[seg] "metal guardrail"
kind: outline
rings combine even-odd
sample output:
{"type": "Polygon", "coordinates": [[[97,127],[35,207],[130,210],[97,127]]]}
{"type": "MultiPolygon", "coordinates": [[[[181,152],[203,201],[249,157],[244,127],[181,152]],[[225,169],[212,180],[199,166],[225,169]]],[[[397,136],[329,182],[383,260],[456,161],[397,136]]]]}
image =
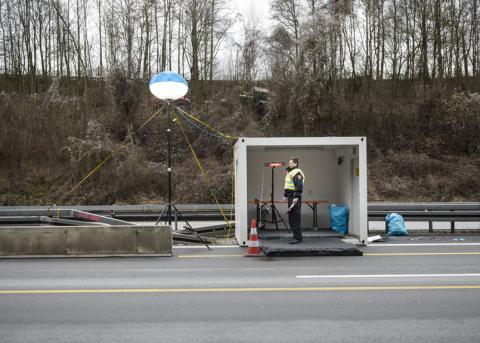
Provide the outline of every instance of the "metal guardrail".
{"type": "MultiPolygon", "coordinates": [[[[480,222],[480,202],[462,203],[437,203],[433,202],[411,203],[378,203],[368,203],[368,221],[384,221],[385,216],[393,212],[401,214],[406,221],[416,221],[429,222],[429,231],[433,232],[433,222],[450,222],[450,231],[455,233],[455,222],[480,222]]],[[[66,217],[74,211],[83,211],[116,219],[144,221],[149,220],[157,220],[166,205],[105,205],[107,206],[63,206],[56,208],[45,206],[19,207],[0,206],[0,223],[11,221],[15,218],[38,216],[56,217],[60,210],[66,217]]],[[[224,218],[216,205],[183,204],[176,206],[187,220],[220,220],[224,218]]],[[[229,204],[222,204],[221,209],[229,217],[235,207],[229,204]]]]}
{"type": "Polygon", "coordinates": [[[480,202],[368,202],[368,209],[371,210],[435,210],[462,210],[466,211],[473,210],[480,210],[480,202]]]}
{"type": "MultiPolygon", "coordinates": [[[[433,222],[450,222],[450,232],[455,233],[455,222],[480,222],[480,203],[370,203],[368,206],[368,215],[369,221],[383,221],[389,213],[397,213],[403,216],[405,221],[420,221],[429,223],[429,232],[433,232],[433,222]]],[[[387,232],[387,224],[385,224],[385,229],[387,232]]]]}
{"type": "MultiPolygon", "coordinates": [[[[18,207],[0,206],[0,224],[3,218],[9,217],[36,216],[68,217],[72,211],[78,211],[92,213],[117,219],[138,221],[157,220],[164,210],[165,205],[109,205],[104,206],[60,206],[56,207],[42,206],[18,207]]],[[[207,220],[224,219],[221,213],[216,205],[185,204],[176,206],[186,220],[207,220]]],[[[230,219],[230,214],[233,209],[232,205],[221,205],[223,213],[230,219]]]]}

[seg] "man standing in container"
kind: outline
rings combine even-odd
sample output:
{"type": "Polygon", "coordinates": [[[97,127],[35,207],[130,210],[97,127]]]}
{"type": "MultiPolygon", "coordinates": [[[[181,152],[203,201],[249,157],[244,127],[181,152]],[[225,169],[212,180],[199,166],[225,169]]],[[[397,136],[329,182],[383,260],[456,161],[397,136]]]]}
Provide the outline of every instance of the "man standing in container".
{"type": "Polygon", "coordinates": [[[285,180],[284,195],[284,201],[288,201],[288,216],[289,222],[293,235],[293,239],[288,244],[297,244],[302,242],[301,223],[301,198],[303,190],[303,185],[305,178],[304,174],[298,167],[299,162],[297,157],[292,157],[289,161],[285,180]]]}

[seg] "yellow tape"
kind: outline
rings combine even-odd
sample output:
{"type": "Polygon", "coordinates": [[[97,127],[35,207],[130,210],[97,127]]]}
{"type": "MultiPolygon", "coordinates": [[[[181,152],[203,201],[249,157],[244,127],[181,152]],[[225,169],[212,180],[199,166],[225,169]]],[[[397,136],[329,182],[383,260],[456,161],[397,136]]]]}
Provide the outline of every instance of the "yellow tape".
{"type": "Polygon", "coordinates": [[[208,123],[204,122],[191,114],[188,113],[182,110],[181,108],[177,107],[175,108],[193,120],[197,122],[206,127],[212,131],[225,138],[234,141],[236,140],[240,137],[236,136],[228,135],[216,129],[210,125],[208,123]]]}
{"type": "MultiPolygon", "coordinates": [[[[117,154],[123,146],[120,146],[113,150],[113,151],[108,157],[103,160],[98,164],[87,174],[83,177],[81,181],[77,183],[74,187],[64,194],[59,200],[54,203],[58,203],[73,192],[74,191],[96,172],[109,160],[117,154]]],[[[140,126],[138,130],[133,133],[133,135],[135,135],[141,130],[159,113],[160,113],[163,108],[163,106],[155,112],[140,126]]]]}
{"type": "MultiPolygon", "coordinates": [[[[85,182],[89,178],[98,171],[101,167],[118,153],[123,146],[117,148],[106,158],[99,163],[72,188],[61,197],[55,204],[59,203],[62,200],[73,192],[85,182]]],[[[234,189],[234,173],[235,169],[234,160],[232,157],[232,194],[231,201],[230,222],[227,218],[220,205],[216,196],[212,190],[210,191],[222,215],[228,226],[228,230],[227,237],[230,237],[232,227],[231,222],[233,215],[234,189]]],[[[226,139],[234,141],[238,139],[239,137],[226,134],[216,129],[207,123],[184,111],[178,107],[174,107],[193,120],[197,122],[226,139]]],[[[198,168],[206,180],[208,180],[207,175],[200,163],[198,158],[190,143],[186,134],[175,111],[174,112],[175,117],[174,122],[177,122],[180,126],[189,146],[198,168]]],[[[145,127],[163,108],[163,106],[146,120],[133,135],[135,135],[145,127]]]]}
{"type": "MultiPolygon", "coordinates": [[[[173,111],[174,116],[182,132],[183,133],[191,152],[193,156],[197,166],[205,180],[208,181],[208,178],[206,173],[202,166],[186,134],[182,124],[180,118],[177,116],[176,111],[173,111]]],[[[228,236],[229,236],[231,229],[231,224],[226,217],[222,208],[221,207],[215,194],[211,189],[209,189],[211,194],[215,200],[216,204],[220,211],[229,229],[228,232],[228,236]]]]}
{"type": "MultiPolygon", "coordinates": [[[[176,107],[182,113],[198,123],[202,125],[226,139],[234,141],[238,139],[238,136],[229,135],[222,132],[216,129],[207,123],[203,121],[191,114],[184,111],[180,107],[176,107]]],[[[232,156],[232,189],[230,217],[230,221],[232,221],[233,215],[234,193],[234,182],[235,166],[234,164],[235,162],[232,156]]],[[[230,223],[228,226],[229,227],[227,237],[230,237],[232,227],[230,223]]],[[[191,149],[194,156],[196,158],[195,152],[191,149]]],[[[222,209],[219,207],[224,216],[222,209]]],[[[199,165],[199,161],[195,162],[199,165]]],[[[202,167],[200,166],[200,170],[202,171],[202,167]]],[[[223,217],[227,220],[225,216],[223,217]]],[[[184,134],[185,136],[185,131],[184,134]]]]}

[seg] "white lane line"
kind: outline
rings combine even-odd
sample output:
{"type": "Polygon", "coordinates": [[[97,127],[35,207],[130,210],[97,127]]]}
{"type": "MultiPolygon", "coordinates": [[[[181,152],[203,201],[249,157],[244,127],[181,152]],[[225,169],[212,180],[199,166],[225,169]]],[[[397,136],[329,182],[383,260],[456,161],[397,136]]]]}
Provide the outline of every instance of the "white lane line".
{"type": "MultiPolygon", "coordinates": [[[[207,249],[205,245],[186,246],[178,246],[174,245],[173,248],[174,249],[207,249]]],[[[218,248],[239,248],[239,246],[237,245],[209,245],[209,247],[213,249],[218,248]]]]}
{"type": "Polygon", "coordinates": [[[309,278],[394,278],[417,277],[480,277],[480,273],[465,273],[461,274],[383,274],[347,275],[297,275],[296,278],[300,278],[304,279],[309,278]]]}
{"type": "Polygon", "coordinates": [[[369,246],[372,247],[385,247],[406,246],[480,246],[480,243],[394,243],[390,244],[376,243],[370,243],[369,246]]]}
{"type": "MultiPolygon", "coordinates": [[[[372,247],[384,247],[407,246],[480,246],[480,243],[394,243],[390,244],[378,243],[370,243],[369,246],[372,247]]],[[[174,245],[173,248],[176,249],[206,249],[205,245],[183,245],[185,246],[178,245],[174,245]]],[[[239,248],[239,245],[210,245],[211,248],[239,248]]]]}
{"type": "MultiPolygon", "coordinates": [[[[416,246],[480,246],[480,243],[394,243],[390,244],[378,243],[370,243],[368,247],[381,247],[416,246]]],[[[178,245],[174,245],[173,248],[176,249],[206,249],[205,245],[183,245],[185,246],[178,245]]],[[[211,248],[239,248],[239,245],[210,245],[211,248]]]]}

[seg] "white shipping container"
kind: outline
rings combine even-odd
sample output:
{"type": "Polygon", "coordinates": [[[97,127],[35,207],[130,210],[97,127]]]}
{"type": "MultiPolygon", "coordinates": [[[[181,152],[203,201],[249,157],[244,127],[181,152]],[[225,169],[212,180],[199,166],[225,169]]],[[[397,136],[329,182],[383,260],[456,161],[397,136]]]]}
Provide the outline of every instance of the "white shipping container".
{"type": "MultiPolygon", "coordinates": [[[[235,235],[238,242],[242,247],[248,244],[248,230],[252,219],[256,218],[256,206],[252,203],[255,199],[270,200],[271,196],[272,173],[271,168],[264,165],[269,162],[285,162],[288,166],[288,160],[295,155],[299,160],[299,168],[305,173],[305,180],[302,201],[310,201],[319,200],[324,202],[318,203],[318,227],[323,228],[330,228],[330,221],[328,211],[328,204],[346,205],[349,209],[349,235],[356,237],[363,244],[367,244],[368,228],[367,197],[367,147],[366,137],[295,137],[249,138],[239,138],[234,147],[235,179],[235,235]]],[[[274,174],[274,201],[282,201],[286,167],[275,167],[274,174]]],[[[312,227],[313,219],[313,211],[304,203],[302,207],[302,227],[312,227]]],[[[281,216],[288,222],[286,204],[276,204],[281,216]]],[[[279,228],[283,228],[282,223],[278,223],[279,228]]]]}

